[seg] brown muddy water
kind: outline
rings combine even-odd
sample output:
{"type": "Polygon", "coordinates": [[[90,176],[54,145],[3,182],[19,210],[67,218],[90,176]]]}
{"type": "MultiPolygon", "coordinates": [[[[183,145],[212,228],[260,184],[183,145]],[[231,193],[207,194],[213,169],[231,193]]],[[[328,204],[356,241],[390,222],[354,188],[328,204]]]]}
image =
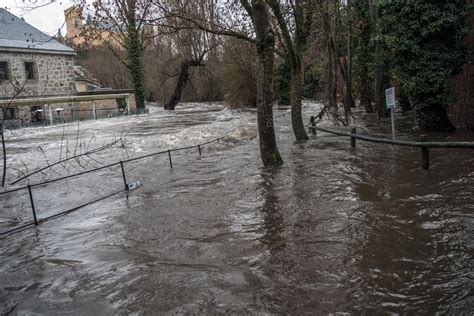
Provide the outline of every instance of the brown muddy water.
{"type": "MultiPolygon", "coordinates": [[[[0,314],[24,315],[29,314],[126,315],[192,314],[391,315],[474,315],[474,152],[470,150],[431,150],[431,170],[421,170],[421,150],[358,142],[356,149],[350,149],[349,140],[322,133],[305,143],[293,142],[289,115],[276,119],[278,145],[285,161],[281,168],[263,168],[259,159],[254,112],[229,110],[218,104],[188,104],[171,114],[155,108],[150,115],[81,123],[79,134],[75,124],[15,131],[8,136],[10,183],[27,165],[29,171],[89,146],[98,146],[127,131],[125,148],[113,148],[79,163],[57,167],[32,179],[32,183],[151,152],[201,143],[226,134],[223,141],[204,147],[202,157],[195,149],[173,154],[173,169],[169,168],[167,155],[125,165],[128,180],[141,180],[140,189],[118,194],[69,214],[14,234],[0,237],[0,314]]],[[[40,219],[121,189],[123,185],[120,170],[112,168],[34,189],[33,194],[40,219]]],[[[26,191],[0,196],[0,232],[32,220],[26,191]]],[[[388,134],[388,124],[371,117],[360,117],[356,123],[362,133],[388,134]]],[[[418,139],[420,132],[411,129],[408,118],[402,123],[399,116],[399,138],[418,139]]],[[[473,133],[429,135],[432,140],[474,140],[473,133]]],[[[307,103],[305,107],[305,121],[319,110],[317,105],[307,103]]],[[[322,125],[330,128],[331,122],[325,121],[322,125]]]]}

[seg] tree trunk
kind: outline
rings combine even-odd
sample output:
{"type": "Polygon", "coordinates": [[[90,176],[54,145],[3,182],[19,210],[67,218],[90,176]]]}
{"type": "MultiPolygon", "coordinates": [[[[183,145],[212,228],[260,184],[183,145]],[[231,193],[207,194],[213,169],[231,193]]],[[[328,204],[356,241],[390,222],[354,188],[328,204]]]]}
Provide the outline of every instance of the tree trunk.
{"type": "MultiPolygon", "coordinates": [[[[384,54],[384,50],[379,40],[377,40],[375,44],[375,59],[374,90],[374,94],[376,109],[379,117],[388,117],[389,113],[386,108],[385,103],[385,96],[384,91],[387,85],[388,80],[386,70],[386,62],[384,54]]],[[[374,6],[372,13],[377,35],[380,35],[379,24],[379,14],[377,6],[374,6]]]]}
{"type": "Polygon", "coordinates": [[[371,97],[372,93],[370,85],[369,77],[369,73],[367,64],[365,62],[361,64],[361,66],[359,79],[360,81],[360,103],[361,107],[365,108],[366,113],[371,113],[373,112],[372,99],[371,97]]]}
{"type": "Polygon", "coordinates": [[[181,100],[182,91],[185,87],[189,79],[189,68],[191,67],[202,66],[202,58],[194,60],[185,60],[181,63],[180,71],[175,89],[168,103],[164,104],[164,109],[169,110],[174,110],[176,106],[181,100]]]}
{"type": "Polygon", "coordinates": [[[292,66],[291,75],[291,114],[292,126],[293,130],[296,140],[308,140],[309,138],[306,132],[303,121],[302,116],[302,103],[303,77],[303,73],[301,64],[298,60],[297,65],[292,66]]]}
{"type": "Polygon", "coordinates": [[[292,40],[287,23],[282,13],[279,1],[273,0],[266,1],[272,9],[280,28],[290,64],[291,72],[291,108],[292,126],[295,137],[298,140],[309,140],[302,118],[302,105],[303,83],[304,79],[302,62],[303,50],[307,37],[305,29],[305,23],[304,8],[305,4],[300,0],[296,0],[294,4],[295,33],[292,40]]]}
{"type": "Polygon", "coordinates": [[[429,105],[420,103],[415,105],[416,119],[418,124],[422,129],[434,131],[451,131],[455,129],[449,118],[445,107],[441,105],[429,105]]]}
{"type": "Polygon", "coordinates": [[[142,60],[143,49],[138,28],[136,23],[135,10],[135,5],[134,1],[129,1],[129,6],[126,14],[127,22],[127,35],[125,39],[125,43],[127,54],[127,65],[132,83],[136,100],[137,113],[143,113],[145,109],[144,84],[144,72],[142,60]]]}
{"type": "Polygon", "coordinates": [[[261,158],[264,165],[269,166],[281,165],[283,162],[276,143],[273,120],[273,77],[274,55],[275,35],[271,25],[267,5],[264,0],[252,0],[252,16],[257,39],[257,50],[259,61],[259,69],[257,81],[257,114],[260,148],[261,158]]]}
{"type": "Polygon", "coordinates": [[[385,63],[383,54],[383,50],[379,46],[381,45],[376,43],[376,61],[375,72],[374,85],[375,90],[374,92],[376,109],[379,117],[388,117],[389,113],[386,108],[385,101],[385,90],[387,85],[388,79],[387,79],[385,63]]]}
{"type": "Polygon", "coordinates": [[[399,100],[400,108],[401,108],[403,112],[411,111],[413,108],[411,104],[409,96],[400,89],[399,90],[399,100]]]}

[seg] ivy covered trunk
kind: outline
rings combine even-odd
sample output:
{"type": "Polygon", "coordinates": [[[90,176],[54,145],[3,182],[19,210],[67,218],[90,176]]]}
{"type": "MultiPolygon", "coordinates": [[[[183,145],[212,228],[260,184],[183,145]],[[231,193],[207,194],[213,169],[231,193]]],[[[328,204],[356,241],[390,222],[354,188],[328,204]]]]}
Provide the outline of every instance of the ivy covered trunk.
{"type": "Polygon", "coordinates": [[[130,76],[136,100],[137,112],[139,113],[143,113],[145,109],[144,76],[144,72],[142,60],[143,51],[143,47],[140,36],[135,15],[136,8],[135,7],[135,1],[129,0],[128,3],[129,6],[126,14],[127,24],[127,34],[125,38],[125,43],[127,54],[126,64],[129,71],[130,76]]]}
{"type": "Polygon", "coordinates": [[[442,131],[449,131],[455,129],[449,118],[445,107],[441,105],[431,105],[419,103],[415,106],[416,118],[417,122],[419,126],[423,129],[427,130],[442,131]]]}
{"type": "Polygon", "coordinates": [[[257,50],[259,61],[259,69],[257,81],[257,116],[261,159],[265,166],[273,166],[282,164],[283,162],[276,143],[273,119],[273,79],[274,55],[275,35],[270,23],[270,19],[268,9],[264,0],[254,0],[252,8],[253,14],[253,19],[257,40],[257,50]]]}

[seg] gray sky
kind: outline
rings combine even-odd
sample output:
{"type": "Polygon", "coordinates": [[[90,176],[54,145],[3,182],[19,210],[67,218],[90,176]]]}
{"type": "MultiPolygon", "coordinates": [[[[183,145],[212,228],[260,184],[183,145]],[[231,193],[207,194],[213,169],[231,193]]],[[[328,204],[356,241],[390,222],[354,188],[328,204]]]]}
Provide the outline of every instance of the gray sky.
{"type": "Polygon", "coordinates": [[[64,23],[64,10],[72,5],[72,0],[0,0],[1,7],[6,9],[18,17],[23,17],[27,22],[45,33],[52,35],[57,34],[58,29],[62,27],[62,33],[65,34],[66,30],[64,23]]]}

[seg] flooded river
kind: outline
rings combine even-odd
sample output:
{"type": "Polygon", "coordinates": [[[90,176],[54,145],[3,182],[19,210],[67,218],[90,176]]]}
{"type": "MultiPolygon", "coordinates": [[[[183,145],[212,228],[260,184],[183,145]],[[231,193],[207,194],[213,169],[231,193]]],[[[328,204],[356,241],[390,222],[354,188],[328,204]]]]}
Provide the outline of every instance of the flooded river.
{"type": "MultiPolygon", "coordinates": [[[[84,122],[62,126],[44,127],[13,132],[8,137],[10,183],[28,168],[29,172],[65,157],[103,145],[124,134],[124,143],[77,161],[57,166],[30,179],[33,183],[157,151],[198,144],[222,136],[222,141],[203,147],[202,156],[194,149],[173,153],[173,169],[169,167],[167,154],[124,165],[128,181],[140,180],[142,186],[137,190],[122,192],[66,215],[16,233],[0,237],[0,314],[154,315],[165,314],[210,314],[375,315],[398,314],[429,315],[472,315],[474,311],[474,152],[470,150],[431,150],[431,170],[421,170],[421,150],[359,142],[354,150],[347,139],[320,133],[305,143],[294,142],[288,115],[276,119],[277,141],[285,163],[281,168],[263,168],[259,159],[255,112],[225,109],[221,104],[187,104],[171,114],[155,107],[150,115],[84,122]]],[[[32,189],[38,216],[44,218],[124,188],[120,166],[32,189]]],[[[5,231],[32,220],[28,191],[0,195],[0,231],[5,231]]],[[[371,117],[359,117],[356,123],[360,132],[387,134],[390,126],[371,117]]],[[[429,135],[432,140],[474,140],[473,133],[429,135]]],[[[400,139],[418,139],[420,134],[407,123],[398,125],[400,139]]],[[[318,111],[318,105],[307,103],[305,107],[305,122],[318,111]]],[[[332,127],[331,122],[323,121],[322,126],[332,127]]]]}

